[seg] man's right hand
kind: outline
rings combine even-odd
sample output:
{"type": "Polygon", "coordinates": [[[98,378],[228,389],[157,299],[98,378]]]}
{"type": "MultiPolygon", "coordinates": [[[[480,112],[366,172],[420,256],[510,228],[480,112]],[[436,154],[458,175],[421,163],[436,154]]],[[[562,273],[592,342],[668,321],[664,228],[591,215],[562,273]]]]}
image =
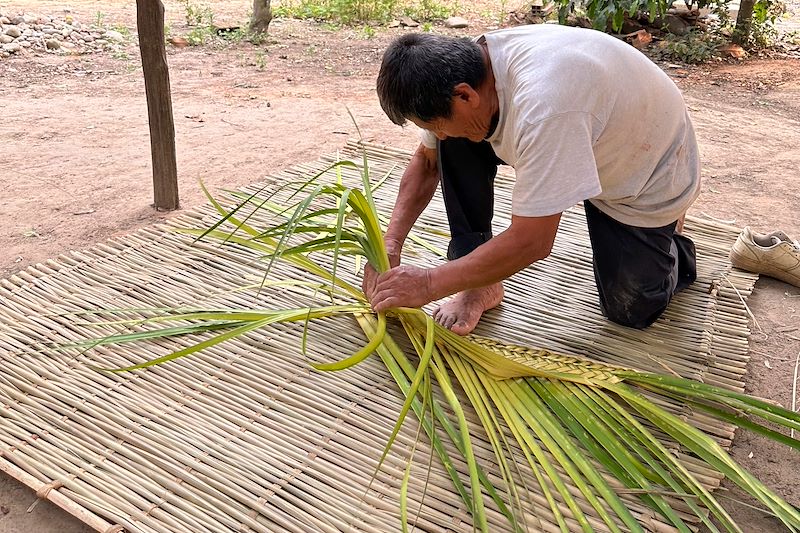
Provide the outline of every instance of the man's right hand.
{"type": "MultiPolygon", "coordinates": [[[[377,279],[379,274],[368,262],[364,268],[362,284],[362,290],[369,300],[374,292],[377,279]]],[[[390,269],[400,265],[400,261],[402,246],[402,242],[395,239],[386,239],[385,244],[390,266],[390,269]]]]}
{"type": "MultiPolygon", "coordinates": [[[[384,240],[391,268],[399,266],[402,247],[405,239],[420,214],[429,203],[434,194],[439,182],[437,150],[428,148],[421,143],[404,172],[400,182],[398,194],[390,222],[384,236],[384,240]]],[[[378,274],[371,265],[365,265],[362,283],[362,290],[369,299],[372,295],[376,285],[378,274]]]]}

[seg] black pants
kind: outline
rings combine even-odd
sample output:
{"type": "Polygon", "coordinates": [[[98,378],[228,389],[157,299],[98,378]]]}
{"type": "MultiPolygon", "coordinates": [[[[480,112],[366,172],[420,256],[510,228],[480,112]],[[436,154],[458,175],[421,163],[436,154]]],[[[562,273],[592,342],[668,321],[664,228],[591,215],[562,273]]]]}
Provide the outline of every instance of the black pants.
{"type": "MultiPolygon", "coordinates": [[[[696,256],[693,242],[688,238],[675,232],[676,222],[657,228],[644,228],[625,225],[608,216],[587,200],[584,204],[590,240],[593,251],[593,269],[603,314],[617,324],[640,329],[649,326],[663,313],[674,294],[691,284],[696,278],[696,256]]],[[[451,241],[448,248],[448,260],[464,256],[491,238],[494,201],[493,183],[498,165],[503,163],[495,154],[488,142],[475,143],[466,139],[449,138],[438,143],[439,168],[443,195],[451,233],[451,241]]]]}

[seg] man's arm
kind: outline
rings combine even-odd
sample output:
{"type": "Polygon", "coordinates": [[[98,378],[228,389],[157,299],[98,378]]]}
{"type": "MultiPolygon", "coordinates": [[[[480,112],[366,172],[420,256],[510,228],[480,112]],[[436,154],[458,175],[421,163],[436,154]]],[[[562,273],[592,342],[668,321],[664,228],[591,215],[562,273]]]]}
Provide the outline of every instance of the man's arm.
{"type": "Polygon", "coordinates": [[[404,266],[394,268],[378,277],[375,289],[370,298],[374,311],[382,311],[396,307],[419,307],[437,299],[469,289],[487,286],[505,279],[536,261],[547,257],[552,249],[561,215],[561,213],[543,217],[512,217],[512,224],[503,232],[465,256],[432,269],[404,266]]]}
{"type": "MultiPolygon", "coordinates": [[[[388,228],[384,236],[390,266],[395,267],[400,264],[400,256],[404,242],[413,225],[433,197],[439,181],[437,161],[437,150],[428,148],[421,143],[410,161],[401,179],[399,190],[388,228]]],[[[370,265],[366,265],[361,289],[370,297],[378,275],[370,265]]]]}
{"type": "Polygon", "coordinates": [[[390,257],[395,254],[398,260],[404,242],[413,225],[430,202],[436,190],[439,180],[437,164],[437,150],[428,148],[421,143],[410,161],[401,179],[399,190],[389,225],[384,237],[390,257]]]}

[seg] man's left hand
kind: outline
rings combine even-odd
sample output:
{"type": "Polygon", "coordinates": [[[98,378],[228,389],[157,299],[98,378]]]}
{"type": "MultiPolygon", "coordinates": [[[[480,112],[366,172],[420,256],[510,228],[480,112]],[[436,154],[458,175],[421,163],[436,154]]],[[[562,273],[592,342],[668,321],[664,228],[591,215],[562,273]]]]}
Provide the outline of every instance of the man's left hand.
{"type": "Polygon", "coordinates": [[[378,276],[374,291],[370,297],[372,308],[377,312],[385,311],[390,308],[405,307],[417,308],[431,302],[435,297],[432,292],[430,277],[430,269],[427,269],[406,265],[396,267],[378,276]]]}

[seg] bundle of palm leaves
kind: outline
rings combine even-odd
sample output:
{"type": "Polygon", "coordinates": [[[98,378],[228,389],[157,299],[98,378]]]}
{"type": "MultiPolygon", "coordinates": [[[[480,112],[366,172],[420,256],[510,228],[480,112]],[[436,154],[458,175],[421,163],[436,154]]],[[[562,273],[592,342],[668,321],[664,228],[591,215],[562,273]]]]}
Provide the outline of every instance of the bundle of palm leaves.
{"type": "MultiPolygon", "coordinates": [[[[520,468],[530,471],[561,530],[642,531],[647,508],[682,532],[699,520],[711,530],[740,531],[727,512],[673,452],[679,446],[747,491],[792,531],[800,530],[800,513],[730,458],[715,440],[659,406],[661,400],[682,403],[716,418],[743,426],[799,450],[800,442],[781,432],[783,428],[800,430],[798,414],[749,396],[677,377],[638,372],[543,350],[508,345],[476,336],[461,337],[437,325],[423,310],[403,308],[375,315],[361,290],[341,277],[342,258],[352,256],[357,269],[362,257],[381,273],[389,268],[382,232],[382,219],[376,211],[372,193],[384,180],[370,181],[366,154],[360,165],[344,160],[300,183],[289,183],[268,193],[266,187],[252,194],[238,193],[238,204],[226,208],[204,190],[221,217],[206,230],[184,230],[201,239],[249,249],[258,254],[265,265],[262,286],[277,283],[314,288],[321,305],[291,309],[175,310],[142,320],[113,322],[124,325],[183,323],[83,342],[88,347],[207,332],[214,335],[185,349],[133,366],[106,370],[125,372],[171,361],[271,324],[291,322],[304,323],[337,315],[352,315],[369,340],[363,348],[336,362],[311,363],[319,371],[346,370],[375,353],[387,367],[406,399],[381,459],[385,458],[409,411],[413,411],[479,530],[488,531],[484,501],[491,498],[515,531],[527,529],[523,508],[528,489],[518,484],[520,468]],[[478,465],[472,445],[475,428],[468,423],[468,410],[474,411],[493,450],[499,471],[487,473],[478,465]],[[319,279],[317,284],[302,280],[270,280],[270,271],[275,261],[287,261],[319,279]],[[338,171],[345,166],[358,169],[362,176],[361,189],[345,186],[338,171]],[[462,479],[454,465],[453,450],[468,464],[469,479],[462,479]],[[258,212],[269,212],[272,224],[261,226],[252,222],[258,212]],[[386,324],[398,323],[406,338],[399,340],[386,324]],[[279,190],[292,192],[280,203],[276,199],[279,190]],[[620,494],[639,496],[634,505],[620,494]],[[502,479],[502,491],[489,478],[502,479]],[[321,182],[329,175],[337,176],[329,183],[321,182]],[[412,357],[401,346],[412,346],[412,357]]],[[[409,515],[406,493],[411,473],[410,460],[400,494],[402,529],[406,531],[409,515]]],[[[418,245],[429,247],[422,238],[414,237],[418,245]]]]}

